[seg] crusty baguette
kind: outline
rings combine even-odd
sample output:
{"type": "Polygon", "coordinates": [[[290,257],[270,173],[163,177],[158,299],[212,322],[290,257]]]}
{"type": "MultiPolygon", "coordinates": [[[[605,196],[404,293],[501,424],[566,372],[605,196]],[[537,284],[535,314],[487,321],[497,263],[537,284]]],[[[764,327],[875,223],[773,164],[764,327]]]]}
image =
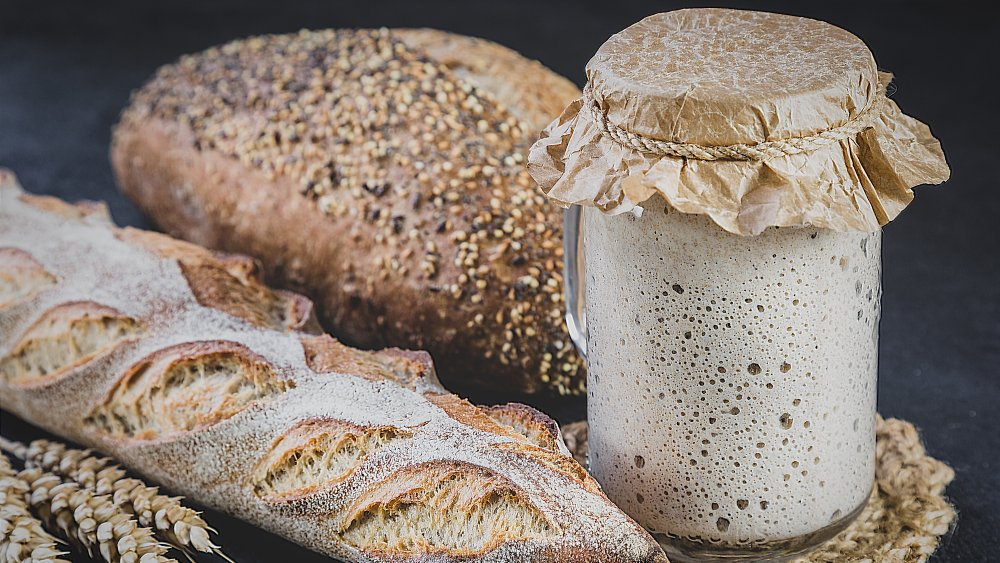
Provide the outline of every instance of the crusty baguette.
{"type": "Polygon", "coordinates": [[[546,203],[523,166],[526,152],[539,130],[580,93],[571,83],[540,65],[492,42],[431,30],[332,30],[246,39],[184,58],[164,68],[134,96],[113,133],[112,162],[121,188],[165,231],[205,246],[255,256],[267,264],[267,279],[313,297],[324,325],[342,341],[364,348],[396,346],[429,350],[443,382],[458,392],[478,394],[482,391],[580,393],[586,376],[563,324],[561,210],[546,203]]]}
{"type": "Polygon", "coordinates": [[[0,169],[0,404],[22,418],[68,438],[113,454],[134,470],[200,502],[266,528],[310,548],[347,561],[410,562],[486,561],[645,562],[665,560],[652,538],[611,503],[578,463],[568,456],[554,421],[523,404],[481,408],[444,391],[425,352],[355,350],[311,330],[309,301],[296,295],[269,290],[257,278],[252,260],[215,253],[153,233],[115,228],[101,208],[23,194],[10,173],[0,169]]]}

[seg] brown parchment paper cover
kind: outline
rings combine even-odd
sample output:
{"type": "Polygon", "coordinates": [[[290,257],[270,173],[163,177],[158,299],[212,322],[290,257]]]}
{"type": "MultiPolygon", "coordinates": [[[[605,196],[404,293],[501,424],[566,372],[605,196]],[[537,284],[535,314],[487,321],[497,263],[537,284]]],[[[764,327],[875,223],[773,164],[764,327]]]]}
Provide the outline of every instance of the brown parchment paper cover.
{"type": "Polygon", "coordinates": [[[724,9],[689,9],[653,15],[608,39],[587,65],[588,82],[582,99],[569,106],[545,131],[530,151],[529,169],[543,191],[556,203],[594,206],[611,215],[634,210],[657,193],[682,212],[707,215],[726,231],[751,236],[770,226],[814,226],[843,231],[874,231],[897,216],[912,199],[912,186],[941,183],[951,175],[939,143],[925,124],[905,115],[884,93],[891,75],[879,72],[871,52],[859,38],[828,23],[787,15],[724,9]],[[747,148],[779,146],[766,156],[700,158],[641,149],[620,140],[622,136],[645,143],[662,141],[714,152],[713,147],[747,148]]]}

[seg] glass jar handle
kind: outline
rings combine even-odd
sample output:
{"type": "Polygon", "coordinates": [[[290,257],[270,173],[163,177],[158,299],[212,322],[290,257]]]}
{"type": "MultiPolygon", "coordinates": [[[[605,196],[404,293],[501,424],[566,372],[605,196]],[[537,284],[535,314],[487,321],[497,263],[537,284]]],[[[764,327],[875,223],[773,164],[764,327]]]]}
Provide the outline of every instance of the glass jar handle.
{"type": "Polygon", "coordinates": [[[564,279],[566,306],[565,320],[570,337],[584,361],[587,361],[587,336],[585,290],[585,264],[583,258],[583,239],[581,227],[583,219],[583,208],[579,205],[572,205],[563,213],[564,279]]]}

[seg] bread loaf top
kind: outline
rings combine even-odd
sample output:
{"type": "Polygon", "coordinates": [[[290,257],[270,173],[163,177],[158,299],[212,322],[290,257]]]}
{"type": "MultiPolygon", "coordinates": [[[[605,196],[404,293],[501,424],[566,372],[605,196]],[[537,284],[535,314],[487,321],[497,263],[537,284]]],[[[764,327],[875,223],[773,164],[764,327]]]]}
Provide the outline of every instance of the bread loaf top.
{"type": "Polygon", "coordinates": [[[209,153],[239,164],[249,177],[262,178],[261,189],[279,193],[289,183],[288,197],[305,198],[330,223],[344,226],[335,233],[290,223],[278,237],[339,236],[346,240],[317,241],[311,256],[291,255],[275,275],[297,288],[312,290],[335,334],[361,346],[404,345],[430,349],[450,381],[482,377],[485,386],[580,393],[585,374],[563,324],[561,210],[546,203],[525,168],[526,151],[541,128],[580,92],[565,79],[497,44],[433,30],[306,30],[297,34],[248,38],[189,56],[162,68],[134,97],[116,129],[114,157],[122,187],[170,232],[223,248],[258,253],[276,264],[282,249],[251,241],[257,231],[238,225],[249,220],[277,221],[273,200],[253,191],[237,202],[220,203],[211,164],[186,165],[209,153]],[[190,148],[170,166],[201,171],[175,172],[165,185],[150,186],[163,170],[137,169],[180,145],[190,148]],[[165,205],[201,208],[171,224],[165,205]],[[374,303],[367,315],[348,316],[351,303],[374,303]],[[148,191],[186,191],[181,203],[148,191]],[[350,251],[331,250],[323,245],[350,247],[350,251]],[[307,265],[321,260],[323,269],[307,265]]]}
{"type": "Polygon", "coordinates": [[[53,432],[115,455],[136,471],[198,501],[250,521],[318,551],[350,561],[568,561],[649,562],[663,560],[655,542],[601,493],[598,486],[567,454],[553,422],[529,407],[479,408],[441,389],[426,353],[398,351],[365,352],[345,347],[328,336],[310,333],[309,303],[301,297],[268,289],[256,277],[254,263],[244,258],[214,253],[152,233],[112,227],[104,210],[23,194],[9,173],[0,169],[0,401],[6,409],[53,432]]]}

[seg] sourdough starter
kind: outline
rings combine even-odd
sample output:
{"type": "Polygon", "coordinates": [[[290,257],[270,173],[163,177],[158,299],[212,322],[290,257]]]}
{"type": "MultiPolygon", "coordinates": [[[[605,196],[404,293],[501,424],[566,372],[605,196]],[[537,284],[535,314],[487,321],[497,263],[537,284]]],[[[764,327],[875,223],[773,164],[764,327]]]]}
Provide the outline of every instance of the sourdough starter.
{"type": "Polygon", "coordinates": [[[770,228],[755,238],[728,234],[704,216],[678,213],[656,198],[646,202],[644,215],[607,216],[585,207],[583,224],[588,342],[591,470],[614,502],[661,539],[670,538],[735,547],[785,540],[814,532],[844,518],[866,501],[874,480],[874,435],[880,283],[880,233],[837,232],[815,228],[770,228]]]}

